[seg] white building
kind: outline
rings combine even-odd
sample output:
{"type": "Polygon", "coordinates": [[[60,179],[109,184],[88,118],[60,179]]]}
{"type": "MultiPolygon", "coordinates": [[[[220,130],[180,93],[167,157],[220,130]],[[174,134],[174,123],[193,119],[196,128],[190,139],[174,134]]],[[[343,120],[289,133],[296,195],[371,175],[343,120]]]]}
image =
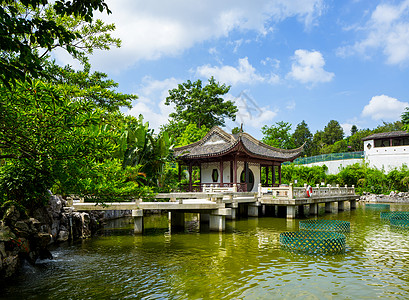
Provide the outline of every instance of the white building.
{"type": "Polygon", "coordinates": [[[388,172],[392,169],[402,167],[403,163],[409,166],[409,133],[405,131],[392,131],[394,132],[389,132],[373,134],[364,138],[365,162],[369,164],[370,167],[375,167],[379,169],[382,169],[388,172]]]}

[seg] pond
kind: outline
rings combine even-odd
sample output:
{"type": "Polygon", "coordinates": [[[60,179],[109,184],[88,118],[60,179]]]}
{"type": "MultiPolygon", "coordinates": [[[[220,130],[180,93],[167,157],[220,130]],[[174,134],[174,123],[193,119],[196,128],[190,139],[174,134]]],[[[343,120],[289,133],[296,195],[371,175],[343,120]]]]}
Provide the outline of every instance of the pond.
{"type": "MultiPolygon", "coordinates": [[[[9,299],[180,299],[338,299],[409,298],[409,232],[393,230],[388,223],[380,221],[379,212],[359,205],[357,209],[336,214],[321,214],[318,218],[351,221],[351,231],[346,237],[347,248],[345,253],[334,255],[307,255],[290,253],[281,249],[279,243],[279,234],[284,231],[298,230],[298,221],[267,217],[242,219],[234,221],[226,221],[226,233],[209,232],[207,228],[200,228],[192,214],[184,232],[169,232],[167,215],[153,215],[145,218],[145,231],[143,235],[133,235],[130,220],[124,219],[112,223],[97,237],[71,244],[64,244],[52,251],[55,259],[42,261],[35,266],[25,266],[25,271],[13,282],[1,287],[0,298],[9,299]]],[[[391,205],[391,210],[409,210],[409,205],[391,205]]]]}

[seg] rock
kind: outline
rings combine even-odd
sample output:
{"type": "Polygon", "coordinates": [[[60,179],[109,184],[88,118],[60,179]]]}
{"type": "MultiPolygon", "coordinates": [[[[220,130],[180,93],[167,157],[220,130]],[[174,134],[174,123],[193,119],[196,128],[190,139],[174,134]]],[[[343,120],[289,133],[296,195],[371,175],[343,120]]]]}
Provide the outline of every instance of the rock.
{"type": "Polygon", "coordinates": [[[47,210],[52,218],[55,219],[59,219],[62,209],[63,205],[62,204],[62,200],[60,197],[60,196],[55,195],[51,195],[49,201],[49,203],[47,207],[47,210]]]}
{"type": "Polygon", "coordinates": [[[36,244],[40,249],[47,248],[48,244],[49,244],[52,238],[51,234],[45,233],[43,233],[39,232],[36,238],[37,244],[36,244]]]}
{"type": "Polygon", "coordinates": [[[4,223],[7,225],[13,224],[17,222],[20,218],[20,213],[14,205],[11,205],[6,211],[3,218],[4,223]]]}
{"type": "Polygon", "coordinates": [[[6,254],[4,242],[0,242],[0,261],[7,256],[6,254]]]}
{"type": "Polygon", "coordinates": [[[0,242],[8,242],[12,239],[15,239],[16,237],[15,235],[8,226],[5,226],[2,222],[0,225],[0,242]]]}
{"type": "Polygon", "coordinates": [[[36,219],[40,222],[42,228],[39,229],[42,230],[44,229],[44,225],[46,225],[49,227],[52,223],[52,217],[46,208],[47,207],[42,207],[34,210],[32,214],[32,217],[36,219]]]}
{"type": "Polygon", "coordinates": [[[28,237],[32,232],[30,229],[29,225],[24,221],[17,221],[13,226],[13,228],[17,235],[23,237],[28,237]]]}
{"type": "Polygon", "coordinates": [[[29,225],[32,232],[36,232],[40,230],[41,223],[36,219],[34,218],[30,218],[29,221],[29,225]]]}
{"type": "Polygon", "coordinates": [[[61,230],[58,235],[57,240],[59,242],[63,242],[68,241],[69,237],[69,232],[64,230],[61,230]]]}
{"type": "Polygon", "coordinates": [[[3,260],[3,264],[2,268],[3,268],[4,277],[7,278],[11,277],[15,274],[16,274],[20,266],[20,261],[18,255],[13,255],[15,256],[9,256],[4,259],[3,260]]]}

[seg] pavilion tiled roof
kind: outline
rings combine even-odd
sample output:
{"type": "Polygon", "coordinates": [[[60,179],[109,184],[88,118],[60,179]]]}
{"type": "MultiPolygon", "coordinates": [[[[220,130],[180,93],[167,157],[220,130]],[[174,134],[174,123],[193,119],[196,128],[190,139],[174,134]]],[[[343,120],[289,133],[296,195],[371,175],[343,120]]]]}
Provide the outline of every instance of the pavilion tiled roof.
{"type": "Polygon", "coordinates": [[[256,139],[250,135],[244,132],[237,134],[230,134],[215,126],[199,141],[192,144],[180,147],[174,149],[174,154],[176,158],[183,159],[190,159],[210,157],[221,156],[229,152],[240,145],[241,145],[243,150],[251,156],[257,157],[265,159],[284,161],[289,161],[293,160],[299,156],[303,150],[303,146],[296,149],[289,150],[272,147],[256,139]]]}
{"type": "Polygon", "coordinates": [[[364,141],[376,139],[385,139],[394,138],[405,137],[409,137],[409,132],[405,131],[392,131],[390,132],[376,133],[368,136],[364,138],[362,138],[362,141],[364,141]]]}

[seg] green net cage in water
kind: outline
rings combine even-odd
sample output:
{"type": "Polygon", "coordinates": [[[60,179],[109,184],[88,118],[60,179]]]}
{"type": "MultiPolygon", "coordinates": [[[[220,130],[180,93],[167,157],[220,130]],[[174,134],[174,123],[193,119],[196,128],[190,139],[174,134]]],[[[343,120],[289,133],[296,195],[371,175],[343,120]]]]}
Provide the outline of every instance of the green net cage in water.
{"type": "Polygon", "coordinates": [[[309,231],[300,231],[296,232],[284,232],[280,234],[279,239],[280,244],[282,248],[288,251],[310,254],[334,254],[343,253],[345,250],[346,242],[346,238],[343,234],[335,232],[309,231]]]}
{"type": "Polygon", "coordinates": [[[376,203],[368,203],[370,204],[365,204],[365,208],[367,208],[377,210],[390,210],[390,204],[376,203]]]}
{"type": "Polygon", "coordinates": [[[381,212],[380,215],[381,220],[389,220],[392,218],[409,220],[409,212],[407,211],[390,211],[388,212],[381,212]]]}
{"type": "Polygon", "coordinates": [[[407,219],[394,218],[390,218],[390,224],[392,227],[396,227],[402,229],[409,229],[409,218],[407,219]]]}
{"type": "Polygon", "coordinates": [[[299,221],[299,229],[301,230],[320,231],[341,232],[349,232],[350,230],[350,222],[346,221],[338,220],[302,220],[304,221],[299,221]]]}

